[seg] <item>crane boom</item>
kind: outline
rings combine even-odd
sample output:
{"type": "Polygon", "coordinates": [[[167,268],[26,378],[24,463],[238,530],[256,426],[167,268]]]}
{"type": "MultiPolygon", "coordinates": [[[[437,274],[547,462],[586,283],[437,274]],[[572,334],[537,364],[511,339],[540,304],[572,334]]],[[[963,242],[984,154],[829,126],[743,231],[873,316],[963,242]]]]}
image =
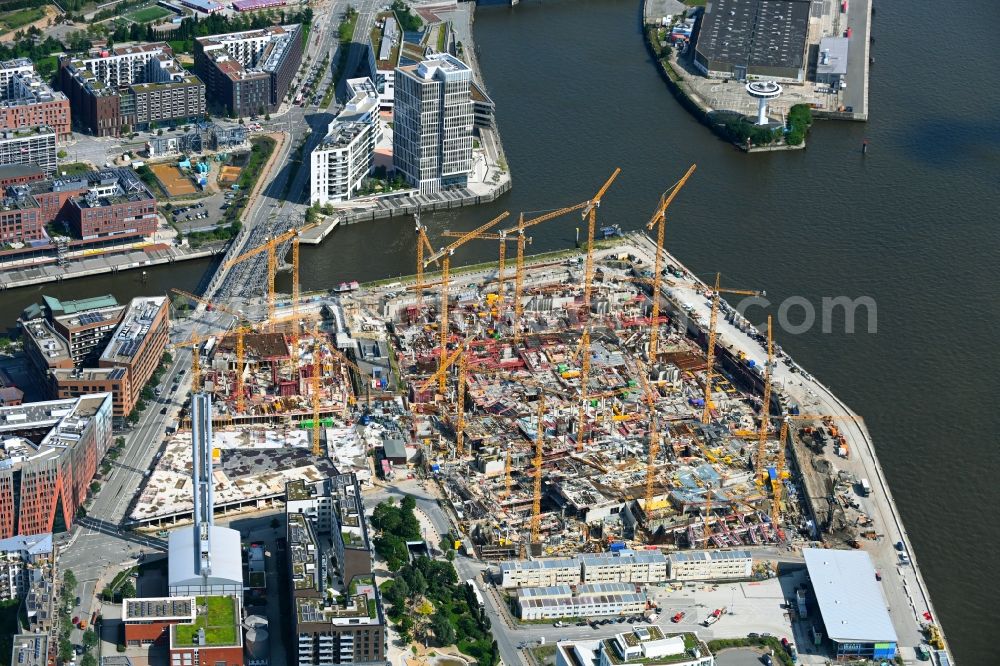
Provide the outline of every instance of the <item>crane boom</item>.
{"type": "MultiPolygon", "coordinates": [[[[300,227],[291,229],[230,260],[223,265],[223,269],[227,270],[241,262],[265,252],[267,253],[267,287],[268,309],[268,320],[273,319],[275,314],[275,282],[277,270],[277,247],[286,241],[297,237],[303,232],[318,226],[318,223],[313,222],[300,227]]],[[[298,280],[297,251],[293,257],[293,269],[296,273],[293,277],[293,290],[297,288],[298,280]]]]}
{"type": "Polygon", "coordinates": [[[242,313],[234,310],[210,300],[177,288],[171,288],[172,292],[196,302],[203,304],[210,308],[217,310],[241,320],[246,318],[242,313]]]}

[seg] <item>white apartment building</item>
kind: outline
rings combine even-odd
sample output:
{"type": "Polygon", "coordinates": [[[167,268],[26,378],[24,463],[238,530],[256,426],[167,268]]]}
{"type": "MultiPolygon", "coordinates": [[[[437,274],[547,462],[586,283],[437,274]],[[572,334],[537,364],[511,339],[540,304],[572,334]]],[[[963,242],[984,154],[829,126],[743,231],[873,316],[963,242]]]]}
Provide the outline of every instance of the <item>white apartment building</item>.
{"type": "Polygon", "coordinates": [[[16,536],[0,540],[0,602],[24,597],[32,584],[42,577],[45,563],[51,559],[52,549],[52,535],[48,533],[30,536],[16,536]]]}
{"type": "Polygon", "coordinates": [[[671,579],[679,581],[749,579],[752,575],[752,556],[750,552],[745,550],[735,550],[731,551],[697,551],[673,553],[669,556],[671,567],[671,579]]]}
{"type": "Polygon", "coordinates": [[[646,609],[647,595],[635,592],[634,586],[626,583],[611,582],[577,586],[575,595],[570,585],[524,588],[518,589],[515,604],[517,615],[523,620],[533,620],[628,615],[641,614],[646,609]]]}
{"type": "Polygon", "coordinates": [[[631,583],[654,583],[667,581],[669,576],[669,562],[666,556],[658,550],[644,551],[620,550],[622,551],[579,555],[582,565],[582,579],[584,583],[594,583],[616,581],[631,583]]]}
{"type": "Polygon", "coordinates": [[[580,563],[577,558],[568,559],[556,558],[532,560],[519,560],[504,562],[500,564],[501,587],[506,588],[529,587],[547,587],[559,585],[575,585],[579,583],[581,574],[580,563]]]}
{"type": "Polygon", "coordinates": [[[379,110],[378,96],[370,79],[353,80],[349,87],[355,94],[342,111],[330,124],[327,135],[310,155],[310,203],[322,205],[345,201],[352,198],[372,170],[375,148],[382,135],[378,114],[379,110]]]}
{"type": "Polygon", "coordinates": [[[114,87],[126,87],[134,84],[147,82],[150,63],[164,55],[166,44],[156,43],[154,44],[140,44],[116,48],[112,51],[102,51],[74,60],[75,65],[84,67],[95,75],[101,82],[114,87]]]}
{"type": "Polygon", "coordinates": [[[418,64],[396,68],[394,82],[393,164],[395,169],[423,194],[434,193],[447,186],[466,186],[472,161],[474,115],[470,89],[472,77],[471,69],[457,58],[446,53],[432,55],[418,64]]]}
{"type": "Polygon", "coordinates": [[[6,61],[0,61],[0,96],[7,95],[10,84],[15,75],[34,76],[34,68],[31,60],[27,58],[17,58],[6,61]]]}

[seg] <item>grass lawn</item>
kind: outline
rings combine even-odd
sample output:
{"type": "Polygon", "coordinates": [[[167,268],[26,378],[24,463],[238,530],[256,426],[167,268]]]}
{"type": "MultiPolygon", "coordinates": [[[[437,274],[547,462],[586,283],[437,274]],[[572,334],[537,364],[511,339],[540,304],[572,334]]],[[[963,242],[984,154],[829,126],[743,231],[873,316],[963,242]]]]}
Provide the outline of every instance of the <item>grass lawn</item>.
{"type": "Polygon", "coordinates": [[[156,6],[149,6],[127,14],[126,17],[138,23],[148,23],[162,18],[171,15],[170,11],[162,7],[156,6]]]}
{"type": "Polygon", "coordinates": [[[192,48],[191,43],[187,40],[169,40],[167,42],[175,55],[185,53],[190,53],[192,48]]]}
{"type": "Polygon", "coordinates": [[[67,163],[59,165],[58,168],[59,173],[69,176],[84,174],[88,173],[92,171],[91,167],[81,162],[74,162],[72,163],[67,163]]]}
{"type": "Polygon", "coordinates": [[[176,625],[176,645],[193,645],[198,629],[205,628],[206,645],[229,645],[236,642],[235,607],[233,599],[229,597],[197,597],[198,614],[194,624],[186,624],[176,625]],[[207,611],[201,610],[207,606],[207,611]]]}
{"type": "Polygon", "coordinates": [[[44,17],[45,13],[43,8],[38,7],[36,8],[27,8],[13,11],[0,15],[0,21],[6,26],[8,30],[15,30],[23,26],[27,25],[44,17]]]}

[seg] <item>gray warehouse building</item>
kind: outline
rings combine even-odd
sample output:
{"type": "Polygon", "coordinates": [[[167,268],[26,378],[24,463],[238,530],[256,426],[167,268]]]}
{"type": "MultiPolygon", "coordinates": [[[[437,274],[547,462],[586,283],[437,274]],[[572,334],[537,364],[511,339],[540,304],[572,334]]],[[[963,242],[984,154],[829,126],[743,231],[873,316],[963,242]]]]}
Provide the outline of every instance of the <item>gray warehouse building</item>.
{"type": "Polygon", "coordinates": [[[822,623],[813,625],[813,639],[818,643],[828,639],[831,643],[837,660],[867,659],[879,662],[896,658],[898,639],[888,609],[887,603],[868,553],[863,551],[805,548],[803,554],[822,623]]]}
{"type": "Polygon", "coordinates": [[[756,78],[790,82],[804,81],[806,42],[809,22],[810,0],[713,0],[706,5],[698,24],[695,43],[694,64],[705,75],[714,78],[733,78],[739,80],[756,78]]]}
{"type": "Polygon", "coordinates": [[[844,37],[824,37],[820,43],[816,69],[816,82],[830,85],[835,89],[839,88],[847,72],[848,39],[844,37]]]}

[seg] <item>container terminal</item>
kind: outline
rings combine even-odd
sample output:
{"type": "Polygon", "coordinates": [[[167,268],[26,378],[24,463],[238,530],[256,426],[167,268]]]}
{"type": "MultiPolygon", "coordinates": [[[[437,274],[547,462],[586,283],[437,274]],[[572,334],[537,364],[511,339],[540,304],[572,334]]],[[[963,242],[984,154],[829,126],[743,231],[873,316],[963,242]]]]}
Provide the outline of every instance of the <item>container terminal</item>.
{"type": "MultiPolygon", "coordinates": [[[[662,197],[644,233],[622,235],[617,225],[596,224],[597,209],[618,170],[591,199],[529,218],[500,216],[469,232],[444,232],[438,251],[417,221],[415,276],[371,285],[350,284],[278,305],[270,292],[267,322],[250,325],[236,313],[230,330],[173,343],[195,349],[193,384],[213,393],[220,410],[214,425],[223,444],[218,451],[236,510],[273,498],[273,489],[293,478],[313,479],[333,464],[355,471],[365,487],[418,475],[434,479],[454,513],[467,555],[507,568],[595,554],[649,550],[664,553],[778,550],[799,556],[810,546],[868,553],[902,654],[929,647],[947,660],[947,646],[863,421],[723,298],[760,295],[766,286],[702,282],[661,246],[667,209],[695,167],[662,197]],[[529,228],[544,222],[556,224],[581,215],[588,232],[579,249],[525,257],[529,228]],[[451,269],[451,257],[465,242],[497,241],[499,262],[451,269]],[[247,448],[278,457],[266,464],[247,448]]],[[[187,503],[151,510],[151,500],[164,494],[143,490],[148,499],[138,503],[132,519],[158,527],[185,518],[187,503]]],[[[182,431],[149,484],[171,488],[189,450],[182,431]]],[[[203,302],[198,308],[226,310],[222,304],[203,302]]]]}

